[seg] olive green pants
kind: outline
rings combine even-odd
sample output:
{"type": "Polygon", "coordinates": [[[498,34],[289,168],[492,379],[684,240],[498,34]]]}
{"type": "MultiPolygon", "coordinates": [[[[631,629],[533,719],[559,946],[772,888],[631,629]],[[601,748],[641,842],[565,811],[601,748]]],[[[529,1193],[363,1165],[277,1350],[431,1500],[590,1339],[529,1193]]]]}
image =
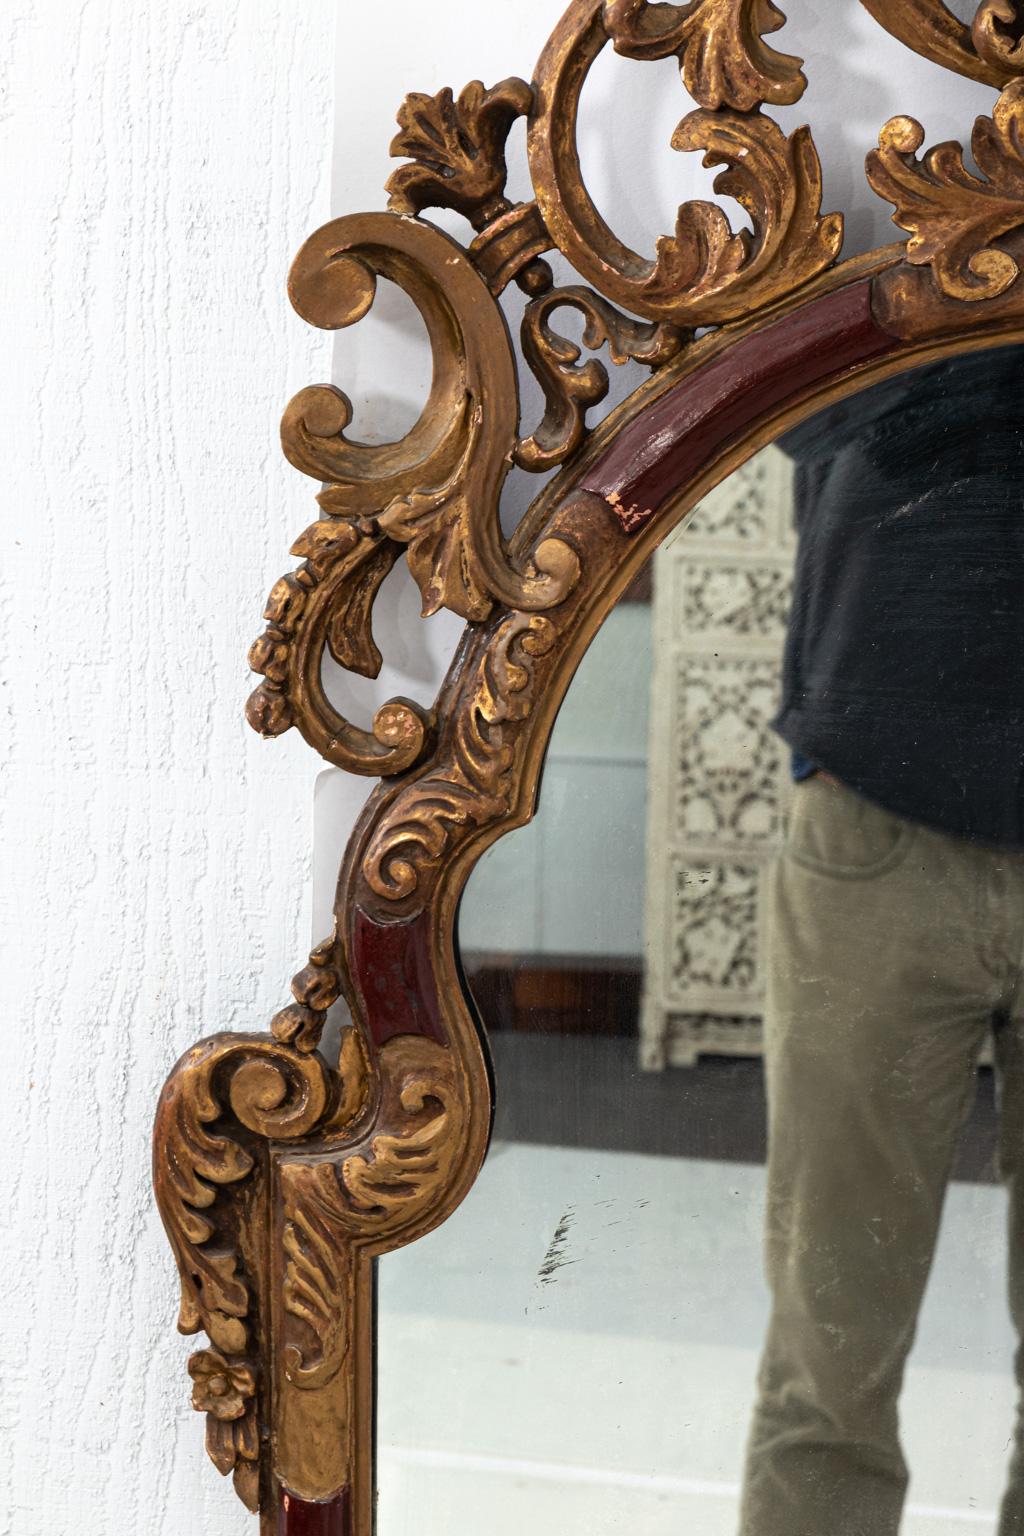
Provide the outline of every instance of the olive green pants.
{"type": "MultiPolygon", "coordinates": [[[[765,1264],[773,1302],[747,1456],[740,1536],[896,1536],[909,1477],[898,1436],[897,1399],[938,1232],[943,1201],[963,1122],[973,1101],[978,1053],[994,1028],[1000,1104],[999,1165],[1009,1191],[1009,1297],[1017,1334],[1024,1334],[1024,1000],[1019,981],[1024,947],[1024,851],[993,849],[910,824],[819,776],[796,787],[787,841],[772,876],[765,1042],[769,1127],[765,1264]]],[[[1024,1427],[1018,1417],[998,1536],[1024,1536],[1024,1427]]],[[[1024,1376],[1024,1358],[1018,1350],[1017,1378],[1024,1376]]]]}

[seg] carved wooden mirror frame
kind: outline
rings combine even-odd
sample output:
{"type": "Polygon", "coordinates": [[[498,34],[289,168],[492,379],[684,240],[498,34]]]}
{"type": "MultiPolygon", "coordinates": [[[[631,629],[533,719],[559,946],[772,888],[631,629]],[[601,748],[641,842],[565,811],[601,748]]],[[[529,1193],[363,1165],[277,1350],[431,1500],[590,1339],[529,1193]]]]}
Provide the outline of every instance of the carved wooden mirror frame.
{"type": "Polygon", "coordinates": [[[370,309],[377,275],[399,284],[420,308],[434,353],[433,387],[421,418],[400,442],[373,448],[345,438],[350,403],[330,385],[303,389],[283,415],[283,449],[295,467],[323,483],[320,517],[292,546],[303,563],[274,586],[250,664],[264,679],[248,702],[249,723],[269,737],[295,726],[329,764],[380,779],[354,831],[339,872],[335,932],[314,950],[267,1034],[220,1033],[191,1048],[171,1072],[157,1111],[154,1160],[157,1198],[181,1274],[181,1331],[205,1330],[212,1344],[190,1358],[194,1405],[207,1414],[207,1451],[270,1536],[369,1536],[373,1526],[374,1260],[442,1223],[473,1185],[487,1146],[493,1100],[483,1037],[459,977],[454,931],[459,892],[490,842],[530,819],[548,734],[575,667],[599,626],[652,550],[710,488],[764,443],[823,404],[921,360],[1024,336],[1024,7],[1016,0],[984,0],[968,28],[938,0],[861,0],[877,20],[916,52],[1001,92],[971,133],[976,175],[953,142],[919,155],[926,133],[911,117],[890,119],[867,161],[867,178],[910,239],[839,264],[843,215],[821,212],[821,171],[809,128],[786,137],[762,107],[798,101],[805,84],[799,63],[764,40],[784,23],[772,0],[574,0],[541,55],[532,86],[519,79],[406,98],[391,153],[408,161],[389,178],[390,211],[337,218],[309,238],[293,265],[288,291],[301,317],[322,328],[350,326],[370,309]],[[748,210],[754,233],[735,233],[714,203],[688,202],[651,262],[619,243],[581,182],[574,128],[586,74],[606,42],[632,59],[676,57],[695,108],[682,118],[671,142],[723,167],[715,186],[748,210]],[[468,623],[433,710],[396,698],[379,709],[369,733],[341,718],[319,678],[325,646],[345,669],[374,677],[382,660],[369,631],[374,596],[404,549],[429,615],[444,605],[468,623]],[[551,327],[562,305],[583,313],[586,347],[649,364],[651,378],[593,429],[584,420],[608,390],[605,369],[551,327]],[[542,424],[520,437],[516,364],[497,295],[512,281],[527,293],[521,347],[547,399],[542,424]],[[499,529],[498,495],[512,463],[537,471],[560,465],[506,544],[499,529]],[[526,116],[533,202],[507,201],[504,139],[518,116],[526,116]],[[328,1008],[343,995],[352,1014],[336,1061],[317,1051],[328,1008]],[[466,216],[476,234],[464,248],[420,216],[442,205],[466,216]],[[544,252],[558,249],[588,286],[555,287],[544,252]]]}

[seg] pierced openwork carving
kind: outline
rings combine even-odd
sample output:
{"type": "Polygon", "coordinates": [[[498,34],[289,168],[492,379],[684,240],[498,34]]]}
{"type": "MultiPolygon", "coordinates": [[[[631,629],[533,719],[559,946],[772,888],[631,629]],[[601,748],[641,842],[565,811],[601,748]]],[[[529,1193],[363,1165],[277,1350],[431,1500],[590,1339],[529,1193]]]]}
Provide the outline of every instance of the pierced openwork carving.
{"type": "MultiPolygon", "coordinates": [[[[400,441],[372,446],[353,435],[351,402],[332,384],[303,388],[284,410],[281,445],[294,467],[320,483],[320,515],[291,546],[298,566],[274,584],[249,662],[261,678],[246,709],[251,726],[268,738],[295,727],[329,764],[379,779],[341,865],[333,934],[313,949],[267,1034],[217,1035],[188,1051],[171,1073],[157,1115],[154,1162],[158,1201],[182,1279],[181,1329],[210,1335],[188,1367],[211,1458],[260,1517],[263,1536],[293,1536],[311,1503],[340,1536],[370,1536],[373,1517],[372,1261],[442,1222],[471,1186],[487,1145],[491,1093],[479,1035],[460,988],[452,933],[460,889],[480,850],[531,815],[547,734],[578,657],[651,548],[706,490],[780,428],[872,376],[973,339],[1024,335],[1023,17],[1015,0],[982,0],[969,27],[937,0],[862,0],[888,30],[931,60],[1003,91],[971,136],[976,172],[953,143],[919,154],[926,130],[906,116],[885,124],[866,171],[910,240],[838,266],[843,215],[822,210],[822,171],[809,127],[785,135],[769,110],[798,100],[806,85],[799,58],[773,45],[784,18],[771,0],[573,0],[543,52],[533,78],[407,96],[399,111],[388,211],[338,217],[309,238],[294,262],[288,289],[298,314],[321,329],[347,328],[369,312],[380,279],[399,285],[421,313],[434,358],[428,402],[400,441]],[[634,60],[679,60],[681,114],[671,145],[720,168],[715,193],[738,199],[753,227],[735,232],[716,201],[687,201],[649,259],[620,242],[583,185],[576,140],[578,108],[590,69],[606,45],[634,60]],[[380,585],[404,556],[429,616],[444,607],[466,619],[466,632],[437,701],[387,700],[367,731],[348,722],[328,696],[321,675],[326,654],[345,670],[374,678],[383,664],[371,620],[380,585]],[[540,422],[520,420],[515,356],[499,298],[511,282],[525,292],[521,351],[545,398],[540,422]],[[498,503],[511,465],[557,472],[508,540],[502,535],[498,503]],[[650,375],[605,424],[589,418],[609,389],[602,347],[614,363],[641,361],[650,375]],[[530,200],[507,196],[507,136],[516,119],[526,118],[530,200]],[[469,222],[463,245],[421,216],[452,208],[469,222]],[[567,308],[584,317],[582,346],[560,333],[567,308]],[[581,281],[555,284],[550,252],[571,265],[581,281]],[[330,1011],[344,1001],[352,1017],[332,1041],[330,1011]]],[[[750,613],[772,613],[780,594],[750,590],[750,613]]]]}
{"type": "Polygon", "coordinates": [[[546,405],[544,418],[532,434],[518,442],[515,452],[516,463],[534,472],[558,465],[574,454],[584,439],[586,410],[606,397],[609,385],[607,370],[595,357],[578,367],[581,349],[551,329],[550,318],[558,308],[574,308],[585,318],[584,346],[596,352],[606,341],[614,364],[632,359],[656,368],[668,361],[682,347],[686,335],[672,324],[637,321],[623,315],[600,296],[581,286],[554,288],[529,303],[523,315],[522,338],[524,357],[544,390],[546,405]]]}
{"type": "Polygon", "coordinates": [[[821,216],[821,169],[807,128],[787,138],[773,121],[754,109],[762,99],[796,100],[804,87],[796,59],[788,61],[754,41],[779,18],[772,6],[706,1],[691,7],[635,4],[573,5],[554,34],[538,66],[539,97],[528,135],[530,167],[540,211],[555,244],[578,272],[606,298],[646,318],[689,327],[721,322],[764,306],[805,283],[836,260],[842,240],[841,215],[821,216]],[[698,200],[680,207],[674,235],[659,240],[654,260],[646,260],[617,240],[592,202],[580,175],[575,129],[585,77],[610,35],[617,47],[635,57],[658,58],[679,53],[695,98],[709,103],[684,117],[672,138],[673,149],[704,152],[704,164],[726,166],[716,181],[716,191],[735,197],[750,215],[755,230],[733,233],[720,207],[698,200]],[[744,21],[739,31],[730,31],[729,14],[744,21]]]}

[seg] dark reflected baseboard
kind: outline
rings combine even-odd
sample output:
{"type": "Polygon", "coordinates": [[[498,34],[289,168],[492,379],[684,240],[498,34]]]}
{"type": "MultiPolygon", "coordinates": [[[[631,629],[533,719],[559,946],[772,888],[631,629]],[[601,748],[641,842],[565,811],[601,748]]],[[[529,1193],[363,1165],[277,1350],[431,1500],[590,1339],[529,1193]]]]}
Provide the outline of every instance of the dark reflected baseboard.
{"type": "MultiPolygon", "coordinates": [[[[702,1057],[695,1066],[652,1073],[639,1070],[635,1035],[530,1033],[506,1029],[491,1034],[497,1092],[495,1134],[498,1139],[581,1148],[751,1163],[765,1161],[766,1127],[762,1063],[748,1058],[702,1057]]],[[[994,1167],[996,1120],[992,1071],[979,1070],[977,1099],[964,1131],[953,1177],[967,1182],[998,1182],[994,1167]]]]}
{"type": "Polygon", "coordinates": [[[635,1035],[638,1026],[642,984],[642,965],[639,957],[551,956],[525,956],[497,953],[462,955],[462,965],[480,1014],[490,1032],[501,1031],[592,1036],[635,1035]]]}

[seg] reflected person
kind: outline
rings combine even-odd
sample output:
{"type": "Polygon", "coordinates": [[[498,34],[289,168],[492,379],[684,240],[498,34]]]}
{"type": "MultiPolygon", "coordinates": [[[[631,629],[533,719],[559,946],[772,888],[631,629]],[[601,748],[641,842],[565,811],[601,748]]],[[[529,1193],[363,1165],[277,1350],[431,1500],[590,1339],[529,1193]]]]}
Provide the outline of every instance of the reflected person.
{"type": "MultiPolygon", "coordinates": [[[[747,1455],[740,1536],[892,1536],[899,1528],[909,1474],[898,1436],[898,1399],[962,1126],[973,1102],[978,1055],[993,1037],[1000,1109],[999,1164],[1009,1192],[1009,1296],[1015,1328],[1024,1333],[1024,677],[1023,347],[1015,346],[928,364],[830,408],[779,442],[794,461],[798,554],[777,729],[793,751],[795,787],[785,846],[773,870],[765,1016],[765,1058],[769,1121],[765,1260],[772,1304],[747,1455]]],[[[1018,1415],[999,1536],[1024,1536],[1024,1440],[1018,1415]]]]}

